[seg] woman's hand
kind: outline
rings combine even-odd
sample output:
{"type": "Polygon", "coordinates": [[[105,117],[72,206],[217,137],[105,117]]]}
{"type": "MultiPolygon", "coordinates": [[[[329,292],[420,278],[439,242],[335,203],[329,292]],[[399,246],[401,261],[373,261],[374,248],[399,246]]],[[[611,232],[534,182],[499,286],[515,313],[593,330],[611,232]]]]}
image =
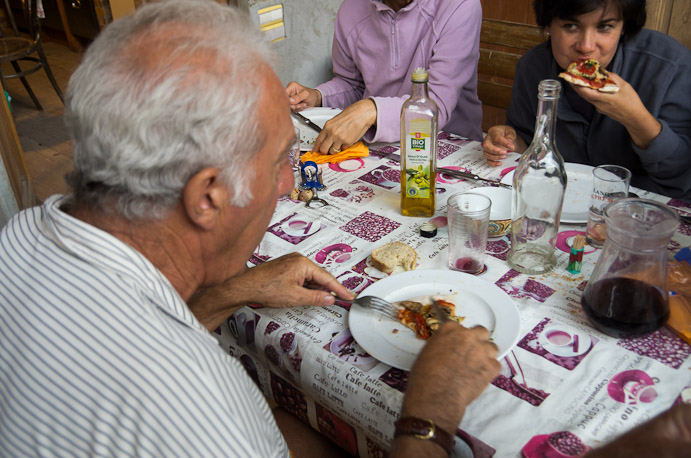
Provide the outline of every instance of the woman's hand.
{"type": "Polygon", "coordinates": [[[494,166],[498,166],[502,164],[502,160],[506,159],[507,153],[513,151],[521,153],[528,147],[521,137],[517,135],[515,129],[506,125],[498,125],[490,128],[482,144],[483,148],[483,154],[487,160],[489,165],[494,166]]]}
{"type": "Polygon", "coordinates": [[[362,138],[369,128],[376,122],[377,116],[377,109],[375,103],[370,99],[364,99],[350,105],[335,117],[326,122],[322,131],[315,140],[313,150],[323,153],[337,153],[351,146],[362,138]]]}
{"type": "Polygon", "coordinates": [[[321,106],[322,101],[322,97],[319,90],[306,87],[294,81],[286,86],[285,91],[289,99],[291,110],[298,111],[308,108],[321,106]]]}
{"type": "Polygon", "coordinates": [[[608,71],[610,77],[621,89],[615,93],[606,93],[593,89],[571,84],[578,95],[595,106],[596,110],[622,124],[628,131],[635,145],[644,149],[658,136],[662,128],[661,124],[650,113],[643,104],[634,88],[617,74],[608,71]]]}

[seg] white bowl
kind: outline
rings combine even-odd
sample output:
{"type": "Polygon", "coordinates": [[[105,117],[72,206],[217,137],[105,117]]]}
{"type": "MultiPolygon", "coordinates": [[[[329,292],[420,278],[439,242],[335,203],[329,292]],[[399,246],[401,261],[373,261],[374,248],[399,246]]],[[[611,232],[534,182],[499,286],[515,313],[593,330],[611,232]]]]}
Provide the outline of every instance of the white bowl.
{"type": "Polygon", "coordinates": [[[492,203],[490,212],[489,237],[495,237],[504,235],[510,227],[511,219],[511,206],[512,190],[500,187],[479,187],[471,190],[470,192],[476,193],[484,195],[490,199],[492,203]]]}

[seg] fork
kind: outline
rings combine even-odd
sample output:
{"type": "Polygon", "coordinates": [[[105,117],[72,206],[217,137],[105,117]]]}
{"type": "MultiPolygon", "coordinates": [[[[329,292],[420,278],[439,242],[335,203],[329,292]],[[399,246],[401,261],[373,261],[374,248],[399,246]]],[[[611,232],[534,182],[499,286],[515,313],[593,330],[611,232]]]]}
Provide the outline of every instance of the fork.
{"type": "Polygon", "coordinates": [[[351,301],[338,298],[336,299],[339,301],[358,305],[366,309],[371,310],[392,318],[397,318],[398,309],[395,305],[388,301],[379,297],[373,296],[360,296],[351,301]]]}

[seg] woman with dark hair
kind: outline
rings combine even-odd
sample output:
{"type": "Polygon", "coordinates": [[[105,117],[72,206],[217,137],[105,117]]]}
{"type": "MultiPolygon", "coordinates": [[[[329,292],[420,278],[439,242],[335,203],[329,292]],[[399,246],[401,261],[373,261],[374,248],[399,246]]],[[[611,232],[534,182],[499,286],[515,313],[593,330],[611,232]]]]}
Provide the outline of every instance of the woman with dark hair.
{"type": "Polygon", "coordinates": [[[607,93],[563,82],[563,92],[559,104],[556,137],[557,146],[565,161],[592,165],[615,164],[627,167],[633,174],[632,185],[672,197],[691,199],[691,51],[663,33],[642,29],[646,19],[645,0],[534,0],[534,6],[537,22],[548,34],[549,40],[529,51],[517,64],[510,107],[507,111],[507,125],[491,127],[483,143],[484,154],[490,164],[499,165],[509,151],[523,152],[532,139],[537,108],[537,86],[542,79],[555,79],[572,62],[590,58],[599,61],[620,89],[617,93],[607,93]]]}

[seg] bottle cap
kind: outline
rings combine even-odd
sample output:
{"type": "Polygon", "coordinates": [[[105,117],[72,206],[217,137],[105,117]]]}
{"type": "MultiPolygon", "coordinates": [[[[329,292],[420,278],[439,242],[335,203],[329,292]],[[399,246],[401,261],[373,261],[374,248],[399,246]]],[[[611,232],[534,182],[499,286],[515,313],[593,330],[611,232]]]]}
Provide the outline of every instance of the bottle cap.
{"type": "Polygon", "coordinates": [[[413,71],[411,79],[414,82],[422,83],[423,82],[427,82],[428,80],[428,73],[426,69],[424,68],[418,67],[413,71]]]}
{"type": "Polygon", "coordinates": [[[422,224],[421,224],[419,228],[421,236],[427,238],[431,238],[437,235],[437,227],[434,223],[430,222],[426,222],[422,224]]]}

